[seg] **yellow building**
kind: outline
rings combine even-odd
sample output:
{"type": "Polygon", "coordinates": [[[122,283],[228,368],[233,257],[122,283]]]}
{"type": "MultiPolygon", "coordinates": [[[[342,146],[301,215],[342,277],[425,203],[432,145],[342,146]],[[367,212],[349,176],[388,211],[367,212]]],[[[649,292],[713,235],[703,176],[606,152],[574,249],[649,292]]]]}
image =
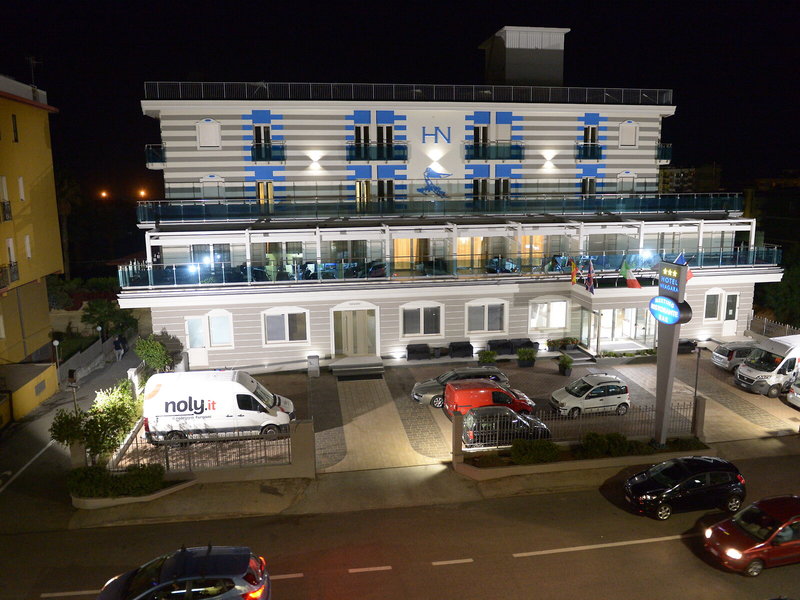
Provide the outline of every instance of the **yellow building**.
{"type": "MultiPolygon", "coordinates": [[[[56,392],[52,361],[51,329],[45,277],[63,270],[49,125],[49,115],[58,111],[48,104],[45,92],[0,75],[0,390],[11,390],[15,418],[19,418],[56,392]],[[31,388],[23,397],[14,397],[16,391],[31,388]]],[[[0,426],[6,422],[10,410],[0,403],[0,426]]]]}

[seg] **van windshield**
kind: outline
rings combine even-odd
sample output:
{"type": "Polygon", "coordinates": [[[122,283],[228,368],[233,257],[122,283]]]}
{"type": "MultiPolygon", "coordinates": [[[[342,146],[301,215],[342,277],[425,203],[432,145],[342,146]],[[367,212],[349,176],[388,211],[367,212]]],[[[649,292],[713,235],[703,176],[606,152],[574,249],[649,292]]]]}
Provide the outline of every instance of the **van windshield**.
{"type": "Polygon", "coordinates": [[[274,408],[277,403],[277,398],[265,388],[261,384],[256,384],[253,392],[258,399],[269,409],[274,408]]]}
{"type": "Polygon", "coordinates": [[[768,372],[774,371],[781,363],[784,359],[784,357],[767,351],[761,348],[754,348],[745,361],[745,365],[759,371],[768,372]]]}

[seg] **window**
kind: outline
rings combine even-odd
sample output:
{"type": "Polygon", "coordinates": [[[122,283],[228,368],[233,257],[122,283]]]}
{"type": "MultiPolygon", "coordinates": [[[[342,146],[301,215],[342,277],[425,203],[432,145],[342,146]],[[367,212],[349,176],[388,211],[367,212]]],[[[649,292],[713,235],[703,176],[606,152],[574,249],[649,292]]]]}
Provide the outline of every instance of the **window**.
{"type": "Polygon", "coordinates": [[[271,144],[271,134],[269,125],[255,125],[253,129],[254,138],[253,139],[254,144],[258,145],[261,144],[271,144]]]}
{"type": "Polygon", "coordinates": [[[0,314],[0,339],[5,339],[6,336],[4,322],[4,316],[0,314]]]}
{"type": "Polygon", "coordinates": [[[7,181],[5,176],[0,176],[0,201],[4,202],[8,200],[8,196],[7,181]]]}
{"type": "Polygon", "coordinates": [[[707,293],[705,300],[704,318],[711,320],[719,320],[719,311],[721,295],[720,293],[707,293]]]}
{"type": "Polygon", "coordinates": [[[369,125],[356,125],[354,131],[354,141],[356,146],[369,145],[370,139],[369,125]]]}
{"type": "Polygon", "coordinates": [[[212,119],[208,118],[200,121],[195,124],[196,128],[197,144],[198,149],[217,148],[221,147],[221,136],[220,123],[212,119]]]}
{"type": "Polygon", "coordinates": [[[492,396],[493,404],[500,404],[502,405],[507,404],[511,404],[511,398],[505,393],[501,391],[493,391],[492,396]]]}
{"type": "Polygon", "coordinates": [[[561,300],[556,301],[538,302],[531,302],[530,309],[529,330],[540,329],[548,329],[565,328],[567,324],[567,301],[561,300]]]}
{"type": "Polygon", "coordinates": [[[598,130],[596,125],[592,125],[590,126],[585,126],[583,134],[583,140],[585,144],[597,144],[598,140],[598,130]]]}
{"type": "Polygon", "coordinates": [[[271,309],[263,313],[264,343],[295,342],[308,342],[308,310],[297,307],[271,309]]]}
{"type": "Polygon", "coordinates": [[[218,598],[235,587],[234,581],[230,579],[214,578],[207,579],[191,580],[189,583],[189,600],[199,600],[209,598],[218,598]]]}
{"type": "Polygon", "coordinates": [[[390,200],[394,198],[394,180],[380,179],[377,182],[377,191],[379,199],[384,200],[390,200]]]}
{"type": "Polygon", "coordinates": [[[633,121],[627,121],[619,124],[619,148],[636,148],[638,145],[638,134],[639,128],[638,124],[633,121]]]}
{"type": "Polygon", "coordinates": [[[725,320],[728,321],[737,319],[738,294],[729,294],[726,299],[725,320]]]}
{"type": "Polygon", "coordinates": [[[238,408],[241,410],[254,411],[258,412],[261,408],[261,406],[258,402],[255,397],[249,394],[236,394],[238,408]]]}
{"type": "Polygon", "coordinates": [[[417,302],[415,303],[407,304],[401,307],[402,323],[402,335],[408,337],[408,336],[431,335],[441,335],[442,331],[442,324],[443,308],[441,304],[430,302],[421,303],[417,302]]]}
{"type": "Polygon", "coordinates": [[[473,141],[474,145],[488,145],[488,126],[474,126],[473,129],[473,141]]]}
{"type": "Polygon", "coordinates": [[[213,311],[208,315],[209,337],[211,347],[228,346],[233,346],[232,323],[231,315],[226,311],[218,310],[220,311],[213,311]]]}
{"type": "Polygon", "coordinates": [[[596,178],[592,177],[585,177],[581,179],[581,194],[594,194],[596,191],[596,178]]]}
{"type": "Polygon", "coordinates": [[[12,123],[12,140],[15,144],[19,142],[19,137],[17,121],[17,116],[14,114],[11,115],[12,123]]]}
{"type": "Polygon", "coordinates": [[[24,177],[20,176],[18,178],[18,185],[19,197],[21,201],[25,201],[25,194],[23,178],[24,177]]]}
{"type": "Polygon", "coordinates": [[[186,321],[187,343],[189,348],[203,348],[207,347],[205,326],[203,318],[188,318],[186,321]]]}
{"type": "Polygon", "coordinates": [[[485,300],[483,301],[473,301],[467,305],[467,331],[471,333],[505,331],[505,313],[507,301],[499,300],[485,300]]]}
{"type": "Polygon", "coordinates": [[[30,235],[26,234],[24,238],[24,243],[27,260],[32,258],[32,251],[31,246],[30,235]]]}
{"type": "Polygon", "coordinates": [[[729,483],[732,481],[732,477],[730,473],[721,471],[714,471],[709,474],[710,478],[710,485],[720,485],[729,483]]]}

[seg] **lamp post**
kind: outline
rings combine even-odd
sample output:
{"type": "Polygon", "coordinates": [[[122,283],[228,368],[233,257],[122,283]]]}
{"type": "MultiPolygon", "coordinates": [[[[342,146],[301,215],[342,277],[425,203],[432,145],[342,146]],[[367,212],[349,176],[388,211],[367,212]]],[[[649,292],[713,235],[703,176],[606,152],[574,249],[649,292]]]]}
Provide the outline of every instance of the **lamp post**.
{"type": "Polygon", "coordinates": [[[102,331],[102,326],[98,325],[96,328],[99,337],[101,342],[103,342],[102,331]]]}
{"type": "Polygon", "coordinates": [[[699,374],[700,356],[702,351],[702,347],[698,345],[693,350],[696,354],[696,366],[693,401],[692,431],[696,437],[701,438],[703,434],[704,426],[705,405],[701,408],[698,404],[698,399],[697,395],[698,387],[699,374]]]}
{"type": "Polygon", "coordinates": [[[57,371],[60,365],[59,354],[59,347],[60,343],[59,340],[53,340],[53,342],[52,343],[55,349],[56,363],[57,369],[57,371]]]}

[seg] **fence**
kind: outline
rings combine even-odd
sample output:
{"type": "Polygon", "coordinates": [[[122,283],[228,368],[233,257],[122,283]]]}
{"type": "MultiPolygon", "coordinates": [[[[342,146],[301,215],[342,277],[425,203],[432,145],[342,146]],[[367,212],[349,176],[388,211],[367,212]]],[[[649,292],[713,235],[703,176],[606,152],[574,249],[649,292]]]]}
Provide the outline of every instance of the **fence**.
{"type": "MultiPolygon", "coordinates": [[[[633,406],[623,416],[614,413],[590,414],[583,413],[576,418],[551,413],[540,415],[541,420],[547,425],[551,434],[551,442],[578,442],[588,433],[620,433],[629,438],[654,436],[656,408],[652,406],[637,407],[633,406]]],[[[491,418],[483,417],[473,433],[474,444],[466,445],[467,450],[477,448],[508,447],[515,437],[525,437],[518,423],[502,416],[491,418]]],[[[692,434],[693,402],[671,404],[668,425],[668,434],[672,436],[683,436],[692,434]]]]}
{"type": "Polygon", "coordinates": [[[292,463],[291,440],[289,434],[271,441],[260,435],[208,435],[188,442],[184,439],[165,440],[153,445],[147,441],[144,432],[142,419],[137,425],[108,464],[110,471],[123,471],[130,466],[149,464],[161,464],[167,472],[177,473],[230,468],[288,465],[292,463]]]}
{"type": "Polygon", "coordinates": [[[761,317],[754,316],[751,320],[748,329],[754,333],[768,337],[775,337],[800,334],[800,329],[787,324],[780,323],[761,317]]]}

